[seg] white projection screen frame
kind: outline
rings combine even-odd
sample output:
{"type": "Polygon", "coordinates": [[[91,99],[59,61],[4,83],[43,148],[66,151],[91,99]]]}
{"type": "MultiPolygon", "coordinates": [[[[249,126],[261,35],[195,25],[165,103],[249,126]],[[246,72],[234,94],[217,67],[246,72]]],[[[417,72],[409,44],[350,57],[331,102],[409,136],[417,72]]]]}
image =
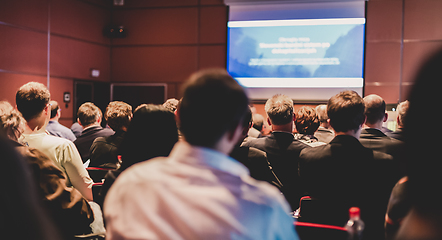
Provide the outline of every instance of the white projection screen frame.
{"type": "MultiPolygon", "coordinates": [[[[360,0],[340,2],[294,3],[271,3],[264,1],[249,3],[233,0],[224,0],[229,7],[227,68],[231,75],[246,88],[251,100],[265,100],[278,93],[287,95],[295,100],[310,102],[325,102],[332,96],[344,90],[352,90],[358,92],[362,97],[364,81],[365,19],[365,1],[360,0]],[[237,27],[245,29],[244,32],[249,31],[252,36],[254,31],[260,31],[256,28],[271,26],[275,24],[289,26],[329,25],[362,24],[362,36],[359,40],[361,55],[358,59],[358,73],[354,76],[336,77],[317,77],[312,74],[307,77],[291,77],[289,73],[285,76],[253,76],[254,72],[250,70],[245,78],[241,73],[237,73],[228,59],[240,51],[231,52],[232,45],[231,41],[234,36],[232,29],[237,27]]],[[[288,65],[286,69],[298,64],[299,59],[292,58],[274,59],[264,58],[266,49],[283,54],[296,52],[311,51],[307,49],[302,49],[302,44],[317,47],[320,52],[325,43],[316,42],[299,38],[292,38],[281,35],[278,41],[272,41],[264,36],[262,41],[258,40],[255,45],[263,51],[258,57],[245,59],[249,66],[254,65],[264,66],[273,64],[280,65],[288,65]],[[286,47],[301,46],[301,48],[290,48],[286,47]]],[[[321,58],[315,58],[314,63],[308,60],[310,65],[321,63],[327,65],[339,64],[339,59],[324,57],[324,53],[321,58]]],[[[307,66],[306,68],[315,72],[318,66],[307,66]]]]}

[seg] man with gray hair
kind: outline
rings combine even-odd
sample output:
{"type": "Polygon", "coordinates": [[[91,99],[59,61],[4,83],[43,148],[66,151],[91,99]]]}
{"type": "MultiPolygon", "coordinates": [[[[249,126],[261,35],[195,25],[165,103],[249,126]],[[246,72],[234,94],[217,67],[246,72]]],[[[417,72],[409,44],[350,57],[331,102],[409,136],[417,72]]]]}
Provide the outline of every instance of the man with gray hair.
{"type": "Polygon", "coordinates": [[[398,129],[395,131],[390,133],[386,133],[386,135],[392,138],[399,140],[404,141],[404,123],[405,117],[408,111],[409,105],[409,101],[407,100],[404,101],[398,104],[397,109],[397,121],[398,129]]]}
{"type": "Polygon", "coordinates": [[[290,204],[293,210],[297,209],[299,205],[299,199],[302,193],[302,189],[297,175],[299,155],[302,149],[309,147],[311,147],[295,139],[293,133],[295,117],[293,107],[293,100],[287,96],[280,94],[278,94],[267,100],[265,106],[265,110],[268,116],[267,121],[272,130],[271,135],[262,138],[252,139],[244,143],[244,146],[257,148],[267,153],[268,160],[274,172],[279,179],[282,185],[282,191],[287,200],[290,204]]]}
{"type": "Polygon", "coordinates": [[[315,109],[318,115],[320,125],[318,129],[314,134],[315,137],[321,142],[328,143],[333,139],[335,135],[333,130],[330,125],[329,120],[327,113],[327,105],[325,104],[319,104],[315,109]]]}

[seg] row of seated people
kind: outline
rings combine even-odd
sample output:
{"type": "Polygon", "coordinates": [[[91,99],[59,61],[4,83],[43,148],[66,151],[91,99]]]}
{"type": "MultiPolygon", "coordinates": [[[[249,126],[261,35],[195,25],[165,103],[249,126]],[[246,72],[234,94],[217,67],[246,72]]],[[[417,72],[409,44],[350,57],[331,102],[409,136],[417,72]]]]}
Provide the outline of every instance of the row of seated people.
{"type": "MultiPolygon", "coordinates": [[[[21,144],[15,143],[17,149],[31,147],[20,151],[28,159],[39,159],[41,167],[32,167],[35,176],[53,176],[40,174],[48,171],[57,177],[35,178],[40,184],[41,195],[45,202],[62,209],[49,212],[65,237],[87,233],[91,230],[72,230],[81,222],[89,227],[101,214],[100,209],[93,206],[91,188],[93,182],[83,166],[83,161],[92,160],[94,153],[109,154],[110,163],[118,164],[117,155],[121,155],[122,167],[108,173],[102,195],[103,201],[108,239],[231,239],[298,239],[289,212],[298,209],[301,196],[308,194],[315,202],[316,216],[312,217],[301,215],[302,218],[321,223],[343,226],[348,219],[348,209],[353,206],[360,207],[366,226],[363,239],[383,239],[385,218],[390,225],[397,224],[408,212],[412,204],[399,214],[386,215],[388,201],[394,185],[403,175],[406,148],[403,142],[389,137],[382,132],[382,122],[386,119],[385,102],[378,95],[370,95],[362,99],[356,92],[344,91],[330,98],[326,107],[328,117],[318,117],[320,110],[304,107],[294,114],[292,100],[285,95],[276,95],[267,101],[265,108],[272,131],[269,136],[254,139],[246,138],[251,126],[252,116],[244,90],[224,71],[212,70],[199,72],[191,76],[184,89],[182,102],[176,112],[177,124],[174,113],[160,106],[142,104],[131,115],[131,107],[121,102],[111,102],[104,117],[116,132],[102,138],[89,138],[89,150],[81,150],[77,142],[86,131],[100,125],[101,114],[92,103],[83,104],[88,110],[78,112],[79,124],[84,127],[83,132],[74,142],[48,135],[45,131],[52,113],[49,92],[42,84],[28,83],[20,88],[16,96],[17,107],[26,121],[22,135],[18,124],[2,124],[7,136],[21,144]],[[318,128],[322,122],[323,132],[331,132],[328,123],[333,130],[333,139],[319,141],[318,128]],[[73,212],[88,219],[69,218],[64,207],[78,205],[73,212]],[[249,172],[252,177],[269,182],[277,187],[249,178],[249,172]],[[47,189],[41,184],[45,182],[56,181],[47,189]],[[119,132],[124,132],[117,142],[113,137],[119,132]],[[229,154],[245,165],[225,156],[229,154]],[[183,139],[178,141],[178,126],[183,139]],[[64,197],[52,196],[54,192],[61,193],[64,197]],[[298,132],[293,135],[294,127],[294,121],[298,132]],[[113,123],[112,112],[116,115],[113,123]],[[69,224],[73,228],[65,230],[69,224]]],[[[411,193],[421,182],[423,168],[417,168],[421,172],[410,174],[411,193]]],[[[2,123],[7,122],[3,117],[15,111],[12,106],[2,103],[7,111],[2,110],[2,123]]],[[[405,190],[396,188],[392,197],[405,190]]],[[[405,121],[399,113],[399,125],[405,121]]],[[[412,103],[422,96],[415,94],[412,103]]],[[[402,104],[405,113],[408,102],[402,104]]],[[[417,208],[424,214],[428,209],[417,208]]],[[[415,213],[421,220],[426,217],[415,213]]],[[[395,209],[393,203],[388,210],[395,209]]],[[[420,202],[413,199],[420,208],[420,202]]],[[[399,236],[406,236],[401,230],[399,236]]],[[[401,180],[398,186],[404,186],[401,180]]]]}

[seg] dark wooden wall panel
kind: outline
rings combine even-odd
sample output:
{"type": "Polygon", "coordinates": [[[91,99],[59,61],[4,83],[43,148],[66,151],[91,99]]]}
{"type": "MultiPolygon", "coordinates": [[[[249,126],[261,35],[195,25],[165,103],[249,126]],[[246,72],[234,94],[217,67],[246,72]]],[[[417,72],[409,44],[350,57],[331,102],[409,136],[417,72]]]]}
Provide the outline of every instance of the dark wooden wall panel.
{"type": "Polygon", "coordinates": [[[177,44],[193,44],[197,43],[198,31],[198,7],[187,7],[185,8],[156,8],[123,10],[115,11],[113,17],[113,22],[117,25],[123,25],[127,30],[127,37],[120,39],[113,39],[113,46],[120,45],[154,45],[177,44]]]}
{"type": "Polygon", "coordinates": [[[63,37],[55,36],[51,36],[51,75],[58,77],[64,77],[102,81],[109,81],[110,65],[109,63],[110,55],[109,47],[104,46],[63,37]],[[100,69],[100,77],[94,78],[90,76],[90,68],[100,69]]]}
{"type": "Polygon", "coordinates": [[[47,32],[48,22],[48,0],[5,0],[0,2],[1,3],[0,12],[0,21],[6,23],[26,27],[38,30],[47,32]]]}
{"type": "Polygon", "coordinates": [[[46,75],[47,71],[47,33],[25,30],[20,28],[4,25],[0,25],[0,69],[17,72],[26,73],[46,75]]]}
{"type": "Polygon", "coordinates": [[[46,77],[42,76],[23,74],[14,73],[0,72],[0,81],[1,85],[0,90],[0,100],[5,100],[9,102],[14,106],[16,105],[15,100],[16,91],[23,85],[27,83],[32,81],[41,83],[46,84],[46,77]]]}
{"type": "Polygon", "coordinates": [[[110,10],[103,7],[92,5],[82,1],[62,0],[58,0],[54,1],[51,1],[51,33],[66,36],[77,39],[109,45],[111,40],[103,35],[103,30],[106,25],[110,24],[111,20],[110,17],[110,10]]]}
{"type": "Polygon", "coordinates": [[[193,72],[197,70],[197,46],[160,46],[158,47],[127,47],[119,48],[117,47],[112,49],[112,77],[115,82],[141,82],[160,83],[181,82],[193,72]]]}

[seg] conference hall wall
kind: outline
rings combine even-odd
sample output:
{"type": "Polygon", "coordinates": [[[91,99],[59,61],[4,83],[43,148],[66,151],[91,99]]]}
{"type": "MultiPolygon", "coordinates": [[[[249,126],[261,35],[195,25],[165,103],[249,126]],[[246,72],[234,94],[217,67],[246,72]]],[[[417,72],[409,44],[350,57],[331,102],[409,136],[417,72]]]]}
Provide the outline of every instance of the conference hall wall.
{"type": "MultiPolygon", "coordinates": [[[[123,7],[112,6],[112,1],[98,0],[18,0],[12,1],[0,0],[0,100],[7,100],[14,104],[14,98],[17,88],[28,81],[36,81],[48,84],[55,100],[62,102],[62,92],[73,92],[73,80],[84,80],[114,83],[167,83],[167,97],[179,97],[179,88],[186,77],[194,71],[208,67],[225,67],[226,57],[226,37],[227,9],[222,0],[126,0],[123,7]],[[112,22],[127,27],[127,37],[123,39],[110,39],[103,36],[103,27],[112,22]],[[90,76],[90,68],[99,69],[101,74],[97,79],[90,76]]],[[[366,7],[365,94],[375,93],[381,95],[390,105],[405,100],[412,85],[415,72],[427,55],[442,47],[442,14],[442,0],[369,0],[366,7]]],[[[68,125],[74,120],[71,101],[66,109],[63,104],[63,124],[68,125]]]]}

